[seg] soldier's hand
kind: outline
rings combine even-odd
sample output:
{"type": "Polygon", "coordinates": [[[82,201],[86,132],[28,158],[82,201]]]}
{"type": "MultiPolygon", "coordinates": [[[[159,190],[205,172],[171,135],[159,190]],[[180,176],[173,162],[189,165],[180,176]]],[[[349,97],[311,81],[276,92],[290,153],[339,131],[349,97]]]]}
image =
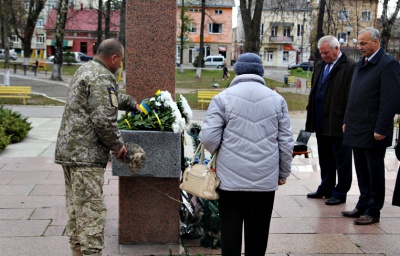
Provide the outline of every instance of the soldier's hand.
{"type": "Polygon", "coordinates": [[[121,149],[116,153],[116,158],[125,158],[126,154],[127,154],[127,150],[124,144],[121,149]]]}
{"type": "Polygon", "coordinates": [[[278,185],[284,185],[286,182],[286,180],[280,179],[278,181],[278,185]]]}

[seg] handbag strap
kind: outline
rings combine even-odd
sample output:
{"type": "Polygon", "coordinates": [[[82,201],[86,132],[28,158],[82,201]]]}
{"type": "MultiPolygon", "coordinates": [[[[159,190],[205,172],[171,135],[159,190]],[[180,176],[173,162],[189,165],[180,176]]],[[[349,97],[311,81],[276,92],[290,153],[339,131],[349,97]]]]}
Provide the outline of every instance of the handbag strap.
{"type": "Polygon", "coordinates": [[[216,172],[216,162],[218,151],[217,149],[212,156],[212,158],[210,162],[209,162],[207,166],[208,166],[211,171],[216,172]]]}
{"type": "Polygon", "coordinates": [[[202,143],[199,143],[199,144],[195,152],[194,153],[193,157],[192,157],[190,165],[193,165],[196,158],[199,153],[200,153],[200,158],[199,156],[200,163],[203,163],[204,159],[204,147],[202,143]]]}

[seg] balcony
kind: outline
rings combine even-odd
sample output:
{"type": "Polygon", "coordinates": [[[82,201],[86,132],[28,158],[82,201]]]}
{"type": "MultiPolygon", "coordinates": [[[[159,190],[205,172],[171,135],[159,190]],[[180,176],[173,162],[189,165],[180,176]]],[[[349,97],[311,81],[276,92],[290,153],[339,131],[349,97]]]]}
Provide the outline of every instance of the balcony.
{"type": "Polygon", "coordinates": [[[270,36],[270,43],[293,43],[294,39],[294,37],[292,36],[270,36]]]}

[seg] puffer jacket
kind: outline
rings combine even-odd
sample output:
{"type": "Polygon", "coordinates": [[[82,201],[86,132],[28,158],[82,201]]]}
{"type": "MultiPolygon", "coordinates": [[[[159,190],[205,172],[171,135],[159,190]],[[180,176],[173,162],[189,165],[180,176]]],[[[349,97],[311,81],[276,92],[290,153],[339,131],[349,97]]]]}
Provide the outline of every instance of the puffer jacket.
{"type": "Polygon", "coordinates": [[[228,88],[213,98],[207,111],[205,119],[201,129],[200,138],[206,149],[212,153],[219,149],[216,166],[217,174],[221,181],[220,189],[231,191],[273,191],[278,189],[278,179],[285,179],[290,175],[292,158],[293,142],[293,137],[287,105],[282,96],[266,87],[263,79],[257,75],[246,74],[235,77],[228,88]]]}
{"type": "Polygon", "coordinates": [[[99,59],[96,58],[79,68],[71,81],[69,90],[56,145],[55,162],[64,165],[77,165],[105,167],[108,161],[110,150],[117,151],[123,147],[123,141],[117,125],[118,109],[135,111],[136,101],[127,95],[120,95],[118,92],[118,86],[114,76],[111,72],[99,59]]]}

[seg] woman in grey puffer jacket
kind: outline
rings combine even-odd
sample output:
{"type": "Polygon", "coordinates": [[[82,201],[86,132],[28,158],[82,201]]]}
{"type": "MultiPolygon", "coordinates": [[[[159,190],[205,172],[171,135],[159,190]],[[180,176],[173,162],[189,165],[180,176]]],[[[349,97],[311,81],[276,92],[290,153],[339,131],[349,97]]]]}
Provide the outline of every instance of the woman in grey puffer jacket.
{"type": "Polygon", "coordinates": [[[228,88],[213,98],[207,111],[200,135],[200,138],[206,149],[212,153],[219,149],[216,166],[217,174],[221,181],[219,189],[220,194],[219,207],[221,222],[221,229],[222,255],[241,255],[242,239],[242,228],[244,222],[245,255],[265,255],[267,246],[270,222],[273,207],[275,192],[279,185],[284,185],[291,171],[293,143],[293,136],[286,102],[279,94],[266,87],[263,77],[264,71],[261,58],[254,53],[245,53],[240,56],[234,67],[235,77],[228,88]]]}

